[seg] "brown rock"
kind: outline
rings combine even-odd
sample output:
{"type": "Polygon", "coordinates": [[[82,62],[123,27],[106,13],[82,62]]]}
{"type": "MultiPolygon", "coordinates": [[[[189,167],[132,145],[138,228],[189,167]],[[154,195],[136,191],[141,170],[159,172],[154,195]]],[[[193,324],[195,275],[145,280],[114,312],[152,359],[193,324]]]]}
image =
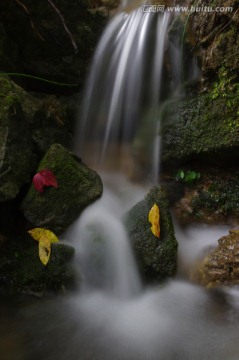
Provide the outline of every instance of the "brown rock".
{"type": "Polygon", "coordinates": [[[232,230],[228,235],[223,237],[218,240],[218,245],[203,261],[195,272],[193,278],[198,281],[203,285],[209,288],[214,288],[220,286],[233,286],[239,284],[239,230],[232,230]]]}

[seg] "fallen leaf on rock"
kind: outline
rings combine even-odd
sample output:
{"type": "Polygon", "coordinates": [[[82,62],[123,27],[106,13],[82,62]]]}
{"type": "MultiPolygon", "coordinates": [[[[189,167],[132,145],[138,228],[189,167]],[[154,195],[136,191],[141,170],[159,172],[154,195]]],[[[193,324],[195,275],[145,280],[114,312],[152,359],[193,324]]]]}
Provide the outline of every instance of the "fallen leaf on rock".
{"type": "Polygon", "coordinates": [[[51,243],[57,242],[59,241],[57,237],[52,231],[42,228],[35,228],[33,229],[28,231],[28,232],[32,237],[35,240],[39,242],[39,257],[41,261],[46,266],[50,258],[51,250],[51,243]]]}
{"type": "Polygon", "coordinates": [[[150,211],[149,212],[148,219],[151,224],[152,224],[151,229],[152,233],[157,237],[159,238],[160,236],[160,211],[158,206],[156,205],[158,204],[154,204],[150,211]]]}
{"type": "Polygon", "coordinates": [[[46,266],[50,258],[51,250],[51,243],[47,240],[46,239],[39,242],[39,257],[42,263],[46,266]]]}
{"type": "Polygon", "coordinates": [[[47,169],[44,169],[34,175],[33,180],[33,184],[35,188],[38,192],[43,193],[45,185],[46,186],[51,186],[56,188],[58,187],[58,183],[56,177],[51,170],[47,169]]]}

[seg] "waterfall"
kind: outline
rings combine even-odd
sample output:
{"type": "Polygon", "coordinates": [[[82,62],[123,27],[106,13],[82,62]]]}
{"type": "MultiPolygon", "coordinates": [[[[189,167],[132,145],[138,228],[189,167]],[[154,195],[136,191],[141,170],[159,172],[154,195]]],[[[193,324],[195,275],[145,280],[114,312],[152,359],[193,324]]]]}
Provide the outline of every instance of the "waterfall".
{"type": "Polygon", "coordinates": [[[128,242],[126,231],[120,220],[121,212],[119,200],[113,193],[106,188],[105,193],[102,199],[87,209],[81,217],[75,226],[72,235],[78,250],[77,262],[80,266],[80,270],[84,275],[84,288],[87,292],[92,289],[100,289],[110,295],[119,299],[125,299],[133,297],[137,295],[141,292],[141,283],[134,257],[128,242]]]}
{"type": "Polygon", "coordinates": [[[158,174],[159,152],[160,151],[158,138],[159,126],[159,116],[165,45],[167,36],[167,31],[170,21],[170,14],[142,13],[137,9],[129,13],[121,12],[110,21],[103,34],[95,53],[81,111],[81,119],[78,131],[76,150],[85,161],[95,167],[100,164],[102,166],[109,162],[118,164],[126,159],[131,159],[131,164],[136,161],[141,178],[156,183],[158,174]],[[153,144],[158,146],[156,152],[153,144]]]}
{"type": "Polygon", "coordinates": [[[118,13],[109,23],[102,36],[94,56],[81,110],[81,119],[78,131],[76,150],[84,162],[99,170],[102,177],[109,166],[110,170],[116,173],[116,177],[111,174],[109,184],[104,181],[104,193],[102,199],[88,208],[81,216],[72,229],[72,237],[78,254],[77,258],[84,281],[85,292],[98,289],[111,296],[121,299],[127,299],[139,294],[142,288],[137,268],[125,229],[121,219],[127,208],[125,199],[132,197],[131,206],[142,199],[145,189],[141,188],[140,192],[136,191],[136,185],[127,181],[121,182],[119,176],[122,172],[121,166],[127,164],[135,178],[143,184],[151,185],[158,182],[160,155],[160,108],[163,98],[167,97],[167,85],[165,90],[163,86],[165,73],[165,50],[167,39],[167,34],[171,18],[169,13],[144,13],[137,9],[129,13],[123,12],[118,13]],[[124,186],[124,201],[122,201],[122,193],[118,190],[124,186]]]}

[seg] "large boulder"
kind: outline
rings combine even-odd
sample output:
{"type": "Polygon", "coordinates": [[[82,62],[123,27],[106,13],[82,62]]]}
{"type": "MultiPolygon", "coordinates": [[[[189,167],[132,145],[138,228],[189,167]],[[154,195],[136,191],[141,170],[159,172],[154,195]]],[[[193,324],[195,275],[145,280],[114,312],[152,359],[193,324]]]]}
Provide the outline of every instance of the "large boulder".
{"type": "Polygon", "coordinates": [[[135,205],[125,216],[125,221],[135,254],[143,277],[148,281],[161,280],[168,276],[172,276],[176,273],[177,257],[177,250],[178,244],[174,233],[174,229],[171,216],[169,211],[169,207],[165,192],[160,186],[154,186],[146,196],[145,199],[135,205]],[[148,219],[149,212],[155,203],[160,208],[160,230],[161,234],[159,238],[154,235],[151,230],[151,225],[148,219]]]}
{"type": "Polygon", "coordinates": [[[239,230],[231,230],[229,235],[221,237],[218,241],[218,245],[203,261],[198,267],[193,276],[194,279],[198,281],[203,285],[209,288],[215,288],[221,286],[234,286],[239,284],[239,230]]]}
{"type": "Polygon", "coordinates": [[[98,174],[83,164],[79,158],[58,144],[53,144],[40,163],[37,171],[44,169],[48,169],[52,171],[57,178],[58,188],[49,187],[45,189],[44,193],[38,193],[32,184],[29,191],[22,203],[21,208],[26,219],[35,227],[43,227],[51,230],[57,234],[62,232],[77,218],[84,208],[101,196],[102,192],[102,182],[98,174]]]}
{"type": "Polygon", "coordinates": [[[41,262],[39,258],[38,244],[30,235],[26,234],[17,238],[11,239],[4,244],[1,248],[0,257],[0,286],[1,288],[13,293],[20,292],[38,296],[46,292],[64,292],[65,289],[69,288],[75,284],[75,278],[74,273],[71,267],[70,262],[74,254],[74,249],[70,246],[60,243],[51,244],[51,255],[47,266],[44,266],[41,262]]]}

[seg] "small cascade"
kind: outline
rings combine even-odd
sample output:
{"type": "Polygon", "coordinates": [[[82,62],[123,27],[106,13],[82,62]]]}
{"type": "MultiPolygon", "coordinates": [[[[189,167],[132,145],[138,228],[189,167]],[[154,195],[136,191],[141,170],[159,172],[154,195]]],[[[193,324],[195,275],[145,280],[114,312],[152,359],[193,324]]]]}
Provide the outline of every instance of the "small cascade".
{"type": "Polygon", "coordinates": [[[122,214],[122,210],[120,204],[120,199],[106,188],[106,192],[100,200],[88,208],[82,215],[71,231],[71,236],[78,251],[76,263],[80,265],[80,271],[84,278],[84,289],[86,292],[93,289],[99,289],[108,295],[125,300],[140,294],[142,288],[140,279],[136,265],[125,229],[121,220],[122,214]]]}

